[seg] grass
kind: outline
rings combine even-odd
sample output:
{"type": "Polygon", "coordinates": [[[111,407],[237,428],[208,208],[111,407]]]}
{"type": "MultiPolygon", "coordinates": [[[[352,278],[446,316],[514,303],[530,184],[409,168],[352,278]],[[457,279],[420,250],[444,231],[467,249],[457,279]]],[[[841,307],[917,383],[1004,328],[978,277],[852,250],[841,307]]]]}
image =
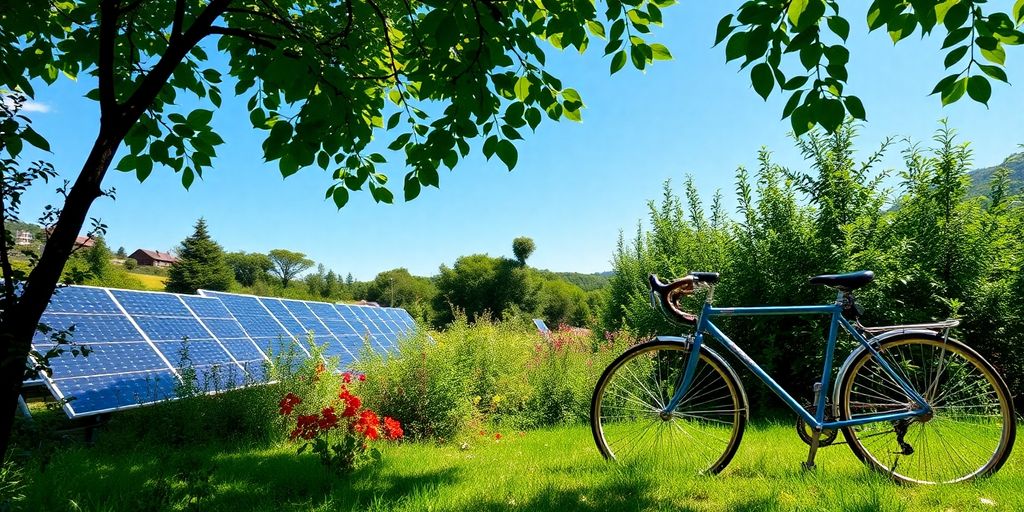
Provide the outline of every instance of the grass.
{"type": "Polygon", "coordinates": [[[803,473],[798,465],[808,452],[790,425],[760,424],[749,427],[737,456],[721,475],[709,477],[661,474],[641,468],[605,463],[599,456],[586,427],[565,427],[524,433],[506,432],[499,442],[491,434],[469,438],[467,446],[409,443],[385,448],[384,462],[346,477],[332,477],[323,470],[313,455],[296,455],[292,445],[239,447],[122,445],[116,439],[102,439],[96,447],[72,447],[56,454],[45,471],[27,473],[25,510],[151,510],[180,509],[266,511],[289,510],[432,510],[440,511],[543,510],[1024,510],[1024,463],[1017,452],[996,476],[976,483],[935,487],[903,487],[865,469],[846,446],[832,446],[819,452],[817,471],[803,473]]]}
{"type": "Polygon", "coordinates": [[[139,280],[143,285],[145,290],[156,291],[164,291],[167,277],[163,276],[130,272],[129,275],[134,278],[139,280]]]}

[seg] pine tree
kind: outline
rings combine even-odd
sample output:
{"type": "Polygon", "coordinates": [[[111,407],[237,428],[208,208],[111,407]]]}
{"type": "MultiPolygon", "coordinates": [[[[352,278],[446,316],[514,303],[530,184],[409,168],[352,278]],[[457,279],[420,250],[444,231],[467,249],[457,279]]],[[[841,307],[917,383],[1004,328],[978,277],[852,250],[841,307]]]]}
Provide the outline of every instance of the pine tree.
{"type": "Polygon", "coordinates": [[[197,289],[220,290],[227,290],[233,279],[233,272],[227,261],[222,247],[210,238],[205,220],[201,218],[196,223],[194,233],[183,241],[178,253],[178,261],[170,268],[168,280],[166,286],[167,291],[179,293],[195,293],[197,289]]]}

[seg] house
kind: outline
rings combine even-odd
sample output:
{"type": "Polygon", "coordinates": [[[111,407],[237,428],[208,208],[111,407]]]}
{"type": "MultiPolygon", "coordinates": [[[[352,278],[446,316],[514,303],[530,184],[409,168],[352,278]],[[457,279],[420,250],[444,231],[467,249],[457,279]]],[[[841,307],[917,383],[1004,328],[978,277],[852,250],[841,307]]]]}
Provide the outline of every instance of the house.
{"type": "Polygon", "coordinates": [[[139,265],[161,267],[168,267],[177,262],[177,258],[169,253],[165,253],[153,250],[138,249],[128,256],[137,261],[139,265]]]}
{"type": "Polygon", "coordinates": [[[31,245],[35,239],[30,232],[26,230],[19,230],[16,234],[15,240],[15,244],[19,246],[31,245]]]}
{"type": "Polygon", "coordinates": [[[75,248],[89,248],[94,246],[96,244],[92,238],[84,236],[77,236],[75,242],[75,248]]]}

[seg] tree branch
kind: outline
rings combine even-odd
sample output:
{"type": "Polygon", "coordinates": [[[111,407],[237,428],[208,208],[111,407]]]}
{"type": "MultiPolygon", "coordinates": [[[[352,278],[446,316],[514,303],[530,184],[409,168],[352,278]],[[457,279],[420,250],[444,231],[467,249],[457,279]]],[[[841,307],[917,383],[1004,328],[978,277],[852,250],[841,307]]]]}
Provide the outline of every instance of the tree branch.
{"type": "Polygon", "coordinates": [[[117,33],[117,0],[103,0],[100,5],[100,13],[98,71],[98,85],[100,96],[101,117],[115,116],[117,108],[114,81],[114,67],[115,41],[117,33]]]}
{"type": "Polygon", "coordinates": [[[173,22],[170,39],[171,44],[175,42],[182,36],[184,19],[185,4],[186,0],[176,0],[173,22]]]}
{"type": "Polygon", "coordinates": [[[272,49],[274,49],[278,46],[272,42],[283,40],[282,37],[266,34],[254,32],[242,29],[219,26],[211,26],[208,33],[229,36],[234,36],[243,38],[257,45],[272,49]]]}

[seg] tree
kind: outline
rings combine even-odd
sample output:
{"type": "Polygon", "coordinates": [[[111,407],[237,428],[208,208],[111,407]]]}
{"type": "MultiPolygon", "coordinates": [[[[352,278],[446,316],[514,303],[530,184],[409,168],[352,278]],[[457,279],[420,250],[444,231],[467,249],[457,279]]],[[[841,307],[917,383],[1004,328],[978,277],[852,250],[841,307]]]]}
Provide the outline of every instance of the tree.
{"type": "Polygon", "coordinates": [[[412,304],[420,302],[429,303],[438,291],[430,279],[411,275],[406,268],[398,268],[379,273],[369,284],[365,299],[394,307],[408,308],[412,304]]]}
{"type": "MultiPolygon", "coordinates": [[[[474,139],[488,159],[495,155],[511,170],[519,160],[515,144],[525,126],[535,130],[543,118],[581,120],[581,95],[544,69],[545,55],[538,40],[560,48],[587,49],[592,35],[610,40],[605,48],[615,72],[629,60],[640,70],[657,60],[671,58],[666,47],[643,40],[652,25],[661,25],[661,8],[672,0],[647,1],[625,7],[614,0],[601,12],[590,2],[554,2],[543,7],[534,2],[420,2],[272,0],[176,0],[172,1],[90,0],[57,3],[33,0],[5,3],[0,34],[0,88],[35,96],[34,79],[51,85],[62,74],[75,78],[85,74],[96,76],[96,87],[85,95],[99,104],[100,120],[94,144],[66,194],[48,242],[16,300],[0,317],[3,359],[0,369],[0,457],[5,457],[29,343],[94,201],[105,194],[102,183],[117,154],[123,155],[115,167],[145,180],[157,166],[179,173],[186,189],[209,168],[223,138],[211,128],[213,109],[180,110],[177,94],[188,92],[218,108],[222,101],[221,82],[224,74],[234,77],[234,93],[247,96],[252,127],[266,132],[263,155],[287,176],[315,163],[333,178],[326,194],[341,208],[352,192],[367,188],[375,201],[389,203],[394,199],[378,166],[388,161],[384,154],[367,149],[379,131],[401,131],[389,145],[408,169],[401,181],[406,201],[416,198],[424,186],[438,187],[441,165],[451,168],[468,155],[474,139]]],[[[34,130],[5,130],[4,150],[15,160],[25,142],[47,151],[50,144],[34,130]]]]}
{"type": "Polygon", "coordinates": [[[235,280],[243,286],[248,287],[254,286],[256,282],[266,278],[269,271],[272,268],[273,264],[267,255],[259,253],[234,252],[225,254],[227,263],[233,271],[235,280]]]}
{"type": "Polygon", "coordinates": [[[269,272],[280,280],[283,287],[287,287],[292,279],[301,273],[313,266],[314,262],[306,258],[305,254],[283,249],[273,249],[268,255],[272,265],[269,272]]]}
{"type": "Polygon", "coordinates": [[[453,308],[462,309],[471,321],[487,311],[499,319],[512,306],[531,312],[536,309],[538,292],[540,283],[530,270],[519,265],[517,261],[504,258],[494,258],[484,254],[478,254],[459,257],[451,268],[442,265],[436,283],[438,292],[434,299],[434,304],[437,314],[436,323],[443,325],[453,320],[453,308]]]}
{"type": "Polygon", "coordinates": [[[350,271],[346,276],[345,281],[345,285],[347,286],[351,286],[355,281],[353,276],[350,271]]]}
{"type": "Polygon", "coordinates": [[[198,288],[219,291],[227,290],[233,281],[233,272],[227,262],[222,247],[210,238],[204,218],[200,218],[195,224],[194,233],[183,241],[178,251],[178,259],[170,268],[166,288],[167,292],[184,293],[195,293],[198,288]]]}
{"type": "Polygon", "coordinates": [[[84,252],[84,258],[88,266],[88,271],[92,278],[97,279],[101,279],[109,273],[110,267],[110,260],[112,255],[103,238],[104,237],[94,237],[92,246],[87,248],[84,252]]]}
{"type": "Polygon", "coordinates": [[[516,259],[521,266],[525,266],[527,259],[531,256],[535,249],[534,241],[531,238],[523,236],[524,237],[518,237],[513,240],[513,252],[516,259]]]}
{"type": "MultiPolygon", "coordinates": [[[[850,53],[846,46],[851,23],[839,13],[840,0],[756,0],[743,3],[735,15],[729,14],[720,20],[715,39],[716,45],[724,42],[727,61],[741,59],[741,69],[751,65],[750,79],[756,93],[766,99],[777,89],[783,94],[791,94],[783,110],[783,117],[790,117],[795,134],[802,135],[818,124],[831,133],[841,126],[847,114],[866,121],[866,110],[860,99],[845,91],[850,53]],[[798,61],[800,66],[783,66],[798,61]],[[793,75],[787,77],[784,67],[793,75]]],[[[895,44],[909,37],[919,28],[923,36],[941,31],[945,33],[943,48],[948,50],[944,59],[945,68],[955,69],[936,84],[931,94],[938,94],[943,105],[958,101],[965,95],[987,106],[992,90],[990,79],[1007,82],[1005,70],[1006,46],[1024,43],[1024,34],[1016,28],[1024,21],[1024,3],[1016,1],[1011,11],[1004,11],[1005,7],[995,7],[981,0],[876,0],[868,6],[867,23],[871,32],[884,27],[895,44]]]]}
{"type": "Polygon", "coordinates": [[[127,254],[125,249],[122,245],[117,249],[116,254],[117,258],[122,259],[127,258],[127,254]]]}
{"type": "Polygon", "coordinates": [[[327,272],[324,278],[323,288],[321,291],[321,296],[325,298],[333,297],[338,290],[339,284],[338,275],[332,270],[327,272]]]}

